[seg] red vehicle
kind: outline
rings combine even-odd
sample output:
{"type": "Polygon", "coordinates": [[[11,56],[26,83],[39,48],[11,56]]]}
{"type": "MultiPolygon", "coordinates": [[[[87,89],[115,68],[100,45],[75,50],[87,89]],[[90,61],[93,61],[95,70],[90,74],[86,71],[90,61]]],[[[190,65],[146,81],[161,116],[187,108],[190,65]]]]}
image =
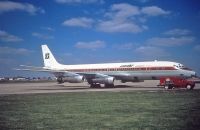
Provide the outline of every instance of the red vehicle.
{"type": "Polygon", "coordinates": [[[186,78],[176,77],[161,77],[160,80],[159,86],[163,86],[167,89],[178,88],[185,88],[189,90],[192,90],[194,88],[195,84],[196,83],[190,80],[184,79],[186,78]]]}

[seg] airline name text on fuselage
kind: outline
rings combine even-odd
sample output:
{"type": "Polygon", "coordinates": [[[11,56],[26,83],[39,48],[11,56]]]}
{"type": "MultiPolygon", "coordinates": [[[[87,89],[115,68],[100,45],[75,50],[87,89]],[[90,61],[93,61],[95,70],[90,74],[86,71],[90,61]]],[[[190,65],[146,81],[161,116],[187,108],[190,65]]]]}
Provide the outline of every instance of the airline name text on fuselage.
{"type": "Polygon", "coordinates": [[[119,67],[133,67],[135,65],[132,64],[128,64],[130,65],[122,65],[119,67]]]}

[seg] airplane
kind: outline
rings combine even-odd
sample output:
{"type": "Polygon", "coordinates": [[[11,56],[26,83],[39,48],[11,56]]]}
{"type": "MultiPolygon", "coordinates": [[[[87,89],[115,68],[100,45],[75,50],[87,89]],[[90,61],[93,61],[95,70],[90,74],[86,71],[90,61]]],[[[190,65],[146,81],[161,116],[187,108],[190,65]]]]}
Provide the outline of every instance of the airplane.
{"type": "Polygon", "coordinates": [[[122,83],[129,82],[138,82],[146,80],[152,80],[159,79],[162,77],[180,76],[183,77],[194,77],[196,76],[196,72],[186,67],[182,64],[176,62],[166,61],[160,61],[154,60],[156,61],[140,62],[135,62],[113,63],[91,64],[68,65],[61,64],[57,62],[54,56],[50,50],[47,45],[41,45],[43,57],[44,67],[38,67],[22,65],[23,67],[27,67],[27,69],[17,69],[19,70],[36,71],[49,72],[54,74],[57,79],[57,82],[60,84],[65,82],[76,83],[80,83],[85,81],[86,80],[90,85],[90,87],[101,87],[102,85],[106,87],[114,87],[114,81],[117,80],[121,80],[122,83]]]}

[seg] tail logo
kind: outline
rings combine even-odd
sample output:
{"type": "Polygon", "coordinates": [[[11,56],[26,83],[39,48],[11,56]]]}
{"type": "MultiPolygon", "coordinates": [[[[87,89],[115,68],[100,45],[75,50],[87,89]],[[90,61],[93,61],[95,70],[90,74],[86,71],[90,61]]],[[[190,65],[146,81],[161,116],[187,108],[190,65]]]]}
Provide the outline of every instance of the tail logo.
{"type": "Polygon", "coordinates": [[[45,53],[45,59],[49,59],[49,53],[45,53]]]}

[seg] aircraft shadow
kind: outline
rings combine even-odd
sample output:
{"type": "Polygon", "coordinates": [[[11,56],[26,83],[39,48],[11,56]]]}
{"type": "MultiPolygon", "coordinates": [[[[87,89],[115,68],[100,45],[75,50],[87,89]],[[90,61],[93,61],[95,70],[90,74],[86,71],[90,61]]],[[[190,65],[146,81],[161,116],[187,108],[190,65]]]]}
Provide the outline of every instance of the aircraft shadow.
{"type": "Polygon", "coordinates": [[[86,86],[72,86],[68,87],[70,86],[60,85],[56,85],[55,88],[48,88],[50,89],[46,88],[36,89],[30,89],[33,90],[44,90],[49,91],[64,90],[84,90],[99,89],[110,89],[125,88],[134,88],[132,89],[137,88],[147,88],[145,89],[152,88],[162,88],[160,87],[155,86],[157,87],[151,87],[137,86],[120,85],[116,85],[115,87],[109,87],[111,88],[107,87],[99,87],[93,88],[86,86]],[[60,88],[57,88],[58,87],[60,88]]]}

